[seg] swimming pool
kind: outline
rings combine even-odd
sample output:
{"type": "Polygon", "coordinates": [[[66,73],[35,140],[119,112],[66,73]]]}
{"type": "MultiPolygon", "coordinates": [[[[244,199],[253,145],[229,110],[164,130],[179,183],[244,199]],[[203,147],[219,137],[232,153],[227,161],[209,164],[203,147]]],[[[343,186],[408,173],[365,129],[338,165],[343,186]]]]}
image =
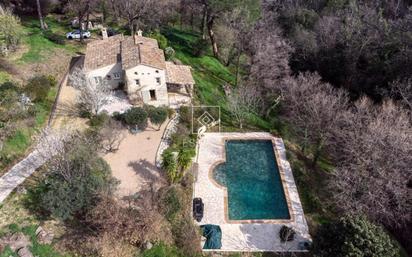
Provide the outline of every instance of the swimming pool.
{"type": "Polygon", "coordinates": [[[233,220],[290,219],[289,211],[273,147],[272,140],[225,140],[225,148],[226,162],[218,165],[213,171],[213,177],[219,184],[227,188],[228,219],[233,220]]]}

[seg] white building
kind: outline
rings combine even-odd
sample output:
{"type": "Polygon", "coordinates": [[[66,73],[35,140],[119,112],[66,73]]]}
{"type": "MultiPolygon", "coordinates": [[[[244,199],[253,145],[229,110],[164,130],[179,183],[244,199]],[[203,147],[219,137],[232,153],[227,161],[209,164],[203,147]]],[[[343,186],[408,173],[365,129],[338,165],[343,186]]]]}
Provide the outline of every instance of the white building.
{"type": "Polygon", "coordinates": [[[128,36],[118,35],[88,43],[84,63],[84,69],[90,82],[95,83],[106,80],[113,89],[121,88],[126,91],[131,103],[137,105],[148,104],[156,106],[169,106],[173,108],[190,103],[193,90],[194,82],[189,66],[179,65],[166,61],[163,50],[159,49],[158,42],[154,39],[143,37],[140,30],[137,36],[128,36]]]}

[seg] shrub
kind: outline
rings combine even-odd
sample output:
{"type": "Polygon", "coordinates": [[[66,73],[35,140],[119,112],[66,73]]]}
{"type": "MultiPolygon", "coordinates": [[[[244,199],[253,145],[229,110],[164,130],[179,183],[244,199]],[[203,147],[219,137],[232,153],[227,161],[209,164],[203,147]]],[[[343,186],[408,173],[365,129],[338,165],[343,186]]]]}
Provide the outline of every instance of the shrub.
{"type": "Polygon", "coordinates": [[[111,171],[109,165],[97,155],[97,147],[91,142],[84,138],[71,138],[70,142],[66,143],[61,153],[53,158],[45,167],[44,179],[34,188],[29,191],[27,202],[29,207],[35,207],[35,211],[40,211],[41,214],[51,215],[63,220],[67,220],[71,219],[75,216],[82,215],[87,210],[95,205],[97,193],[104,191],[108,193],[112,192],[116,184],[115,180],[111,177],[111,171]]]}
{"type": "Polygon", "coordinates": [[[284,225],[283,225],[280,230],[279,232],[279,236],[281,240],[281,242],[292,241],[294,240],[295,232],[293,229],[284,225]]]}
{"type": "Polygon", "coordinates": [[[19,115],[15,115],[21,110],[20,105],[18,105],[19,98],[18,89],[11,83],[7,82],[0,86],[0,121],[4,121],[15,120],[19,118],[19,115]]]}
{"type": "Polygon", "coordinates": [[[200,38],[199,39],[192,43],[191,46],[192,50],[192,54],[196,57],[202,56],[202,55],[206,54],[207,51],[209,46],[208,41],[204,39],[200,38]]]}
{"type": "Polygon", "coordinates": [[[190,108],[187,106],[181,106],[179,110],[180,116],[180,121],[188,127],[189,127],[192,121],[192,114],[190,108]]]}
{"type": "Polygon", "coordinates": [[[0,85],[0,97],[2,93],[9,90],[17,92],[19,92],[19,88],[12,82],[8,81],[0,85]]]}
{"type": "Polygon", "coordinates": [[[144,130],[147,126],[147,119],[148,115],[146,111],[143,108],[139,107],[132,107],[131,109],[127,110],[127,111],[124,115],[124,119],[127,125],[134,126],[142,130],[144,130]]]}
{"type": "Polygon", "coordinates": [[[167,108],[168,116],[169,119],[171,119],[175,114],[176,113],[174,109],[172,108],[167,108]]]}
{"type": "Polygon", "coordinates": [[[91,116],[90,120],[90,124],[93,128],[98,129],[102,127],[110,118],[110,117],[106,112],[102,112],[102,113],[92,116],[91,116]]]}
{"type": "Polygon", "coordinates": [[[158,126],[157,130],[160,130],[161,125],[166,121],[168,115],[167,108],[163,107],[158,107],[154,108],[150,108],[148,112],[148,115],[150,119],[151,123],[158,126]]]}
{"type": "Polygon", "coordinates": [[[192,158],[195,156],[195,152],[193,149],[185,148],[181,148],[178,153],[177,162],[182,171],[182,172],[188,169],[190,166],[192,162],[192,158]]]}
{"type": "Polygon", "coordinates": [[[177,162],[176,161],[175,155],[169,148],[162,153],[162,167],[166,172],[168,178],[171,183],[173,183],[178,182],[178,181],[181,177],[180,173],[178,170],[177,162]]]}
{"type": "Polygon", "coordinates": [[[41,75],[40,76],[36,76],[29,80],[29,81],[25,88],[25,91],[32,101],[37,102],[41,102],[47,99],[48,94],[51,87],[55,85],[53,85],[54,81],[56,81],[51,79],[52,77],[41,75]]]}
{"type": "Polygon", "coordinates": [[[175,56],[175,50],[171,47],[166,47],[165,52],[166,61],[167,60],[173,60],[175,56]]]}
{"type": "Polygon", "coordinates": [[[175,237],[175,241],[177,246],[185,253],[185,256],[196,256],[201,251],[200,246],[200,234],[199,227],[194,224],[193,219],[190,215],[186,213],[181,218],[174,222],[172,230],[175,237]]]}
{"type": "Polygon", "coordinates": [[[149,37],[157,40],[160,49],[165,50],[168,44],[168,42],[167,38],[163,35],[157,30],[153,31],[149,34],[149,37]]]}
{"type": "Polygon", "coordinates": [[[124,121],[124,115],[118,112],[114,112],[112,115],[112,118],[115,120],[122,122],[124,121]]]}
{"type": "Polygon", "coordinates": [[[52,42],[60,45],[64,45],[65,43],[65,37],[61,35],[57,34],[54,33],[48,30],[47,31],[43,31],[43,34],[45,38],[46,38],[52,42]]]}
{"type": "Polygon", "coordinates": [[[21,25],[20,19],[16,16],[12,14],[10,10],[5,10],[3,14],[0,13],[0,49],[3,44],[8,50],[14,50],[20,42],[22,37],[24,33],[23,31],[23,27],[21,25]]]}
{"type": "Polygon", "coordinates": [[[184,257],[187,256],[183,254],[179,249],[174,246],[169,246],[163,243],[158,243],[152,248],[148,250],[144,251],[141,257],[184,257]]]}
{"type": "Polygon", "coordinates": [[[375,225],[369,222],[365,216],[347,216],[333,223],[326,224],[321,226],[314,239],[314,252],[316,256],[322,257],[337,256],[335,257],[353,256],[357,256],[361,257],[365,256],[384,257],[389,257],[400,256],[399,249],[395,246],[390,238],[381,227],[375,225]]]}
{"type": "Polygon", "coordinates": [[[162,212],[165,217],[168,221],[173,222],[176,218],[178,214],[182,211],[183,204],[182,194],[184,193],[177,187],[173,186],[169,188],[162,194],[161,199],[162,204],[161,206],[162,212]]]}

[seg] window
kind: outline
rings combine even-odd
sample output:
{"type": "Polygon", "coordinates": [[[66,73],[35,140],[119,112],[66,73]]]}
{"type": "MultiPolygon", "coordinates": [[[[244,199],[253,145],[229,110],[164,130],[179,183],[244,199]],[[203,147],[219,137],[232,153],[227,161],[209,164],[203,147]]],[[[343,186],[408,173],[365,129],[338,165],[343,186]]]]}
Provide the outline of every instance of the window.
{"type": "Polygon", "coordinates": [[[161,78],[160,77],[156,77],[156,82],[159,86],[161,83],[161,78]]]}
{"type": "Polygon", "coordinates": [[[155,90],[149,90],[151,100],[153,101],[156,100],[156,95],[155,90]]]}
{"type": "Polygon", "coordinates": [[[135,75],[138,75],[138,72],[134,72],[135,75]]]}
{"type": "Polygon", "coordinates": [[[119,80],[120,78],[120,73],[116,73],[118,72],[114,73],[113,74],[114,79],[119,80]]]}
{"type": "Polygon", "coordinates": [[[159,70],[157,70],[154,72],[159,73],[159,70]]]}
{"type": "Polygon", "coordinates": [[[106,78],[107,80],[111,80],[111,75],[107,75],[106,78]]]}
{"type": "Polygon", "coordinates": [[[140,86],[138,85],[140,85],[140,80],[138,79],[135,80],[136,85],[140,86]]]}

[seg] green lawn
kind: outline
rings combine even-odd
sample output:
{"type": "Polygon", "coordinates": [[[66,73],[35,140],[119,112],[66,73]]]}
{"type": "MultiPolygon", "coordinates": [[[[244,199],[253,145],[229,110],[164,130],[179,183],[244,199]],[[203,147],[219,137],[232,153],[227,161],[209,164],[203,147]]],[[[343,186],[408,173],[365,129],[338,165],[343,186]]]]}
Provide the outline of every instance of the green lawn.
{"type": "MultiPolygon", "coordinates": [[[[67,51],[71,53],[75,53],[81,49],[81,45],[76,42],[65,40],[65,44],[58,44],[49,40],[49,39],[44,36],[39,26],[39,21],[35,18],[26,17],[22,19],[22,24],[24,28],[25,34],[23,41],[29,48],[28,52],[24,53],[22,57],[17,61],[20,63],[29,63],[45,61],[48,55],[54,51],[59,49],[67,51]]],[[[63,25],[63,23],[57,21],[54,17],[49,16],[44,19],[48,25],[48,33],[52,33],[62,37],[72,29],[68,26],[63,25]]]]}
{"type": "MultiPolygon", "coordinates": [[[[193,75],[196,83],[195,88],[196,99],[194,100],[199,104],[206,105],[221,106],[221,116],[223,129],[226,131],[233,131],[238,129],[232,117],[227,109],[227,104],[223,88],[226,83],[233,85],[235,84],[235,75],[231,68],[225,66],[212,55],[210,50],[207,55],[197,57],[192,54],[192,46],[200,36],[199,34],[180,30],[175,28],[166,28],[168,29],[161,32],[167,37],[169,44],[176,52],[176,58],[183,63],[191,66],[193,75]]],[[[257,116],[252,116],[249,120],[246,129],[262,129],[267,131],[271,128],[269,122],[257,116]]]]}
{"type": "Polygon", "coordinates": [[[26,125],[22,126],[9,138],[5,141],[2,149],[0,152],[1,155],[7,158],[3,162],[3,166],[0,162],[0,174],[2,173],[1,170],[5,168],[5,165],[9,165],[11,163],[15,160],[22,157],[30,146],[32,142],[32,138],[45,124],[48,120],[52,106],[56,97],[57,93],[57,86],[54,86],[49,92],[47,100],[43,102],[39,102],[34,104],[35,111],[34,120],[34,126],[30,126],[26,125]]]}
{"type": "MultiPolygon", "coordinates": [[[[11,137],[6,140],[0,153],[3,159],[0,163],[0,173],[5,167],[24,155],[32,142],[32,137],[44,126],[47,121],[57,93],[57,86],[50,90],[47,100],[34,104],[35,115],[18,124],[18,130],[11,137]],[[30,119],[34,121],[25,122],[30,119]]],[[[41,30],[39,26],[39,22],[37,18],[29,17],[22,17],[22,23],[25,34],[22,40],[23,45],[23,49],[27,49],[21,57],[12,61],[13,65],[23,67],[27,64],[47,62],[49,57],[57,51],[64,51],[72,55],[81,50],[83,46],[79,42],[75,42],[64,40],[64,44],[58,44],[48,39],[41,30]]],[[[45,19],[48,25],[48,33],[55,34],[64,37],[65,33],[70,30],[69,26],[64,25],[64,22],[58,22],[53,16],[49,16],[45,19]]],[[[10,74],[4,71],[0,71],[0,84],[9,81],[18,81],[18,78],[15,78],[10,74]]]]}
{"type": "Polygon", "coordinates": [[[6,82],[11,80],[11,76],[6,72],[4,71],[0,71],[0,85],[6,82]]]}

